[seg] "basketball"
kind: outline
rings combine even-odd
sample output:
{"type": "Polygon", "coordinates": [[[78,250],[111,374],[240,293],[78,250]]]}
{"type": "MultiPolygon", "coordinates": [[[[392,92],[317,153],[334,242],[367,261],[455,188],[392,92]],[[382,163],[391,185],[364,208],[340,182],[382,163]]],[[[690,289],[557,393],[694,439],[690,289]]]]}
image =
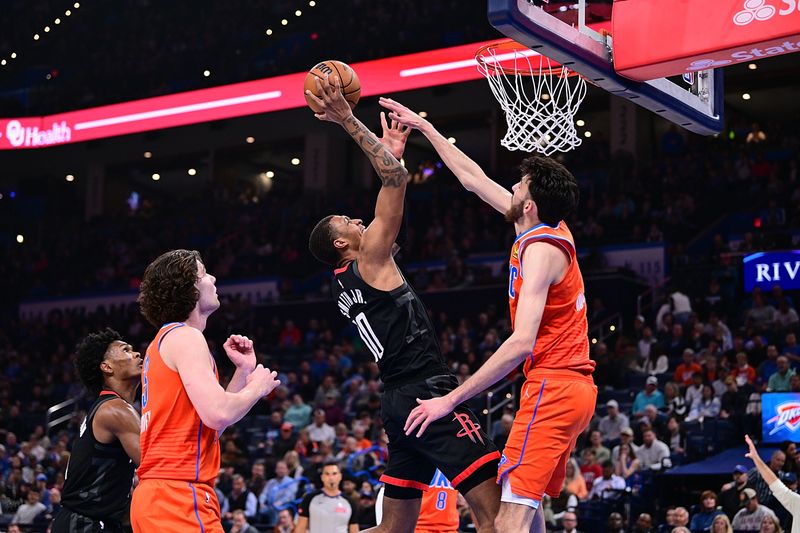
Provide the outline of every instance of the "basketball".
{"type": "Polygon", "coordinates": [[[304,95],[308,105],[316,114],[322,111],[305,92],[307,89],[319,97],[319,95],[315,81],[316,77],[322,79],[332,75],[337,76],[340,80],[341,91],[352,108],[355,107],[359,100],[361,92],[361,86],[358,76],[352,68],[343,62],[335,60],[327,60],[319,63],[311,69],[304,80],[304,95]]]}

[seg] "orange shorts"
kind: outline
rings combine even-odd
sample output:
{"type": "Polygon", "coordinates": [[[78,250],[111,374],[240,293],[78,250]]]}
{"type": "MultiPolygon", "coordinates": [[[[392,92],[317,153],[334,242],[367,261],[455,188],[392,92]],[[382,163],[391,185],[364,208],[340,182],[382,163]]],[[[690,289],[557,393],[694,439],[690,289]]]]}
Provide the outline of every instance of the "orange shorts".
{"type": "Polygon", "coordinates": [[[597,394],[597,389],[591,377],[571,371],[545,370],[532,370],[522,388],[520,408],[517,413],[499,465],[497,482],[502,485],[503,476],[508,476],[512,492],[516,495],[540,501],[545,493],[558,498],[564,481],[567,462],[579,436],[588,425],[594,413],[597,394]]]}
{"type": "Polygon", "coordinates": [[[219,503],[214,489],[207,484],[155,479],[147,479],[141,481],[133,493],[130,513],[131,523],[134,533],[184,533],[188,532],[223,533],[221,522],[219,503]]]}

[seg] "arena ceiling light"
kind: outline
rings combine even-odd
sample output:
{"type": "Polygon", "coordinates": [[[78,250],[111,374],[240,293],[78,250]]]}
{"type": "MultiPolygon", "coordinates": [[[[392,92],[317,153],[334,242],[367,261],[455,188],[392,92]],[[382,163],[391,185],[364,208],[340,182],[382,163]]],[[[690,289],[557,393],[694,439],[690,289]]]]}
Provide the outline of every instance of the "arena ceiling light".
{"type": "MultiPolygon", "coordinates": [[[[60,25],[63,20],[59,17],[54,17],[53,22],[53,26],[45,25],[42,31],[44,33],[50,33],[52,29],[54,31],[56,26],[60,25]]],[[[39,41],[42,37],[42,33],[38,32],[33,35],[33,41],[39,41]]],[[[4,58],[0,62],[0,66],[5,66],[9,64],[9,61],[4,58]]],[[[18,54],[15,52],[11,52],[10,59],[16,59],[18,54]]],[[[68,17],[73,13],[68,9],[64,12],[64,16],[68,17]]],[[[72,7],[77,10],[80,6],[80,2],[75,2],[72,7]]]]}
{"type": "Polygon", "coordinates": [[[149,151],[145,151],[143,155],[146,159],[152,158],[153,153],[149,151]]]}
{"type": "Polygon", "coordinates": [[[18,234],[16,237],[16,242],[20,244],[22,244],[24,241],[24,237],[22,234],[18,234]]]}
{"type": "Polygon", "coordinates": [[[300,161],[301,162],[299,158],[296,157],[291,159],[291,164],[295,166],[296,166],[300,165],[300,161]]]}
{"type": "Polygon", "coordinates": [[[255,142],[255,138],[251,136],[248,136],[246,139],[246,143],[251,144],[252,144],[255,142]]]}
{"type": "Polygon", "coordinates": [[[579,119],[576,121],[576,125],[579,127],[581,127],[585,125],[585,121],[581,119],[579,119]]]}
{"type": "Polygon", "coordinates": [[[189,168],[187,172],[189,176],[194,176],[197,174],[197,170],[194,168],[189,168]]]}
{"type": "MultiPolygon", "coordinates": [[[[274,33],[274,31],[270,25],[265,31],[266,36],[272,36],[274,33]]],[[[283,26],[287,26],[289,23],[288,17],[280,19],[280,24],[283,26]]],[[[294,9],[294,16],[301,17],[303,13],[301,9],[294,9]]],[[[312,8],[316,6],[316,0],[310,0],[307,5],[312,8]]]]}
{"type": "Polygon", "coordinates": [[[153,173],[151,177],[153,181],[157,181],[160,180],[161,177],[160,174],[156,173],[153,173]]]}
{"type": "Polygon", "coordinates": [[[742,99],[745,100],[749,100],[751,99],[751,95],[749,93],[746,93],[742,94],[742,99]]]}
{"type": "Polygon", "coordinates": [[[68,182],[73,182],[75,179],[74,175],[70,174],[68,174],[65,176],[65,180],[68,182]]]}

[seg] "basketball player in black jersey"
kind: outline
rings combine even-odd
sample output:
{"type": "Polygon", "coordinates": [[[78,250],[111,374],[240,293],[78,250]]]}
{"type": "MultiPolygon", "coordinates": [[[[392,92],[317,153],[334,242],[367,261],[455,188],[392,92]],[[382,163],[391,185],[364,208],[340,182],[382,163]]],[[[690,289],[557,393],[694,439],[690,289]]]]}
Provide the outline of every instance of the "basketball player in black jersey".
{"type": "Polygon", "coordinates": [[[140,417],[132,405],[140,382],[142,366],[142,357],[112,329],[88,335],[77,347],[77,368],[80,379],[91,395],[98,395],[81,426],[79,436],[73,444],[62,495],[62,508],[53,521],[52,533],[68,533],[122,532],[128,521],[134,472],[140,461],[140,417]]]}
{"type": "Polygon", "coordinates": [[[338,88],[327,80],[317,80],[319,98],[308,92],[322,111],[316,118],[340,124],[359,145],[372,163],[382,183],[377,199],[373,221],[366,229],[361,220],[342,215],[331,215],[321,220],[310,234],[309,249],[318,260],[336,267],[334,289],[339,310],[357,326],[360,336],[378,364],[385,387],[382,399],[382,418],[389,440],[389,459],[382,481],[386,483],[383,522],[369,531],[413,532],[419,513],[422,491],[427,490],[437,466],[468,500],[480,533],[491,532],[500,501],[500,490],[495,482],[499,453],[470,410],[461,404],[451,415],[438,420],[433,431],[428,430],[421,438],[407,437],[403,431],[406,418],[419,399],[428,399],[445,395],[458,385],[441,354],[434,329],[422,302],[400,272],[392,256],[401,224],[408,173],[399,161],[409,132],[398,125],[387,126],[385,116],[381,113],[384,136],[380,140],[356,118],[338,88]]]}

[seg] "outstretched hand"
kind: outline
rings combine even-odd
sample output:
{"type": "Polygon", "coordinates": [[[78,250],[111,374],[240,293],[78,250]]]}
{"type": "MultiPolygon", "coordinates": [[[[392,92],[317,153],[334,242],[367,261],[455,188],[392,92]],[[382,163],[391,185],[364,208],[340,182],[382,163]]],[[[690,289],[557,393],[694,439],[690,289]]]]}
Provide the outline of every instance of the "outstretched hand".
{"type": "Polygon", "coordinates": [[[756,458],[759,457],[755,446],[749,435],[745,435],[745,441],[748,446],[749,450],[744,456],[748,458],[755,461],[756,458]]]}
{"type": "Polygon", "coordinates": [[[419,129],[425,125],[427,121],[417,114],[405,106],[393,100],[393,99],[381,97],[379,100],[380,105],[390,111],[389,118],[413,129],[419,129]]]}
{"type": "Polygon", "coordinates": [[[418,406],[412,410],[407,419],[404,429],[406,435],[410,435],[418,426],[420,428],[416,435],[418,438],[422,436],[430,424],[452,412],[454,407],[446,397],[439,397],[428,400],[424,400],[416,399],[418,406]]]}
{"type": "Polygon", "coordinates": [[[352,115],[352,109],[341,91],[340,84],[340,80],[338,76],[322,78],[315,78],[317,94],[314,94],[311,90],[306,90],[306,94],[318,107],[322,109],[322,113],[315,113],[315,117],[321,120],[342,124],[346,119],[352,115]]]}
{"type": "Polygon", "coordinates": [[[407,140],[411,132],[411,128],[400,123],[394,120],[391,121],[391,125],[387,125],[385,112],[381,112],[380,115],[383,134],[380,141],[398,161],[402,158],[407,140]]]}

